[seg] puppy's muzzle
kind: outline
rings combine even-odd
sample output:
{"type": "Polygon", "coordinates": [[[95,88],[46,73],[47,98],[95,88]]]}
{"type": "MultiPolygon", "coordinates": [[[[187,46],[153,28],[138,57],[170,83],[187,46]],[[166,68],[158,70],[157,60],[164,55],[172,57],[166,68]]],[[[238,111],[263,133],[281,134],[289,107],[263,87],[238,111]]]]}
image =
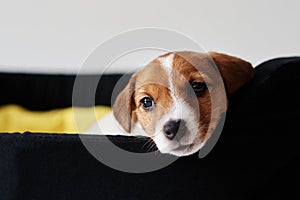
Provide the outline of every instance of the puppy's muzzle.
{"type": "Polygon", "coordinates": [[[185,121],[180,119],[176,119],[178,120],[170,120],[167,122],[166,123],[163,128],[164,134],[169,140],[173,140],[176,136],[177,140],[178,140],[183,136],[186,130],[186,128],[185,121]]]}

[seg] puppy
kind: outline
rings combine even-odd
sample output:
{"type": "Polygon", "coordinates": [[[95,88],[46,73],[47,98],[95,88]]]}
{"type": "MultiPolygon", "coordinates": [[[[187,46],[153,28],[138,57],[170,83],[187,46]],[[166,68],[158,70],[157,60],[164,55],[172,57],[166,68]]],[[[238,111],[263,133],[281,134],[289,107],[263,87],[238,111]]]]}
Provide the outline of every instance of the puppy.
{"type": "Polygon", "coordinates": [[[160,152],[171,154],[178,156],[184,156],[192,154],[201,149],[213,133],[217,126],[223,113],[227,111],[227,97],[231,95],[252,79],[254,72],[253,68],[250,63],[236,57],[214,52],[209,52],[208,54],[186,51],[180,52],[171,52],[158,57],[148,64],[140,71],[134,74],[125,88],[118,96],[113,106],[113,114],[115,119],[125,132],[129,133],[133,132],[137,134],[146,135],[152,139],[155,143],[160,152]]]}

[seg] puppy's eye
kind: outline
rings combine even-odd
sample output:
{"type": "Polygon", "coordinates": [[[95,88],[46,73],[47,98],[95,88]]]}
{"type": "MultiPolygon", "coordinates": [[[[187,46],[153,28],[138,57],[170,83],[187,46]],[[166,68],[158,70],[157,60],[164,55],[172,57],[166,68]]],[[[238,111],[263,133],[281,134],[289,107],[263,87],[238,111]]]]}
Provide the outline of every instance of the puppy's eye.
{"type": "Polygon", "coordinates": [[[152,98],[148,97],[145,97],[141,99],[140,102],[142,106],[143,109],[148,110],[152,110],[154,108],[155,104],[152,98]]]}
{"type": "Polygon", "coordinates": [[[203,95],[207,88],[206,84],[202,82],[193,82],[192,81],[191,86],[193,89],[197,97],[199,97],[203,95]]]}

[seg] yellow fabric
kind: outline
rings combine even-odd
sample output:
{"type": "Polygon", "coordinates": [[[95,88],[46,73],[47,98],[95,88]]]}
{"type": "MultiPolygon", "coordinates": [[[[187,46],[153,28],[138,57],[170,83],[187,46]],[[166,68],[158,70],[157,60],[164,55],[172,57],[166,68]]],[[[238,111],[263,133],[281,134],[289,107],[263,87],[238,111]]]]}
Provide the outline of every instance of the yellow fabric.
{"type": "Polygon", "coordinates": [[[99,119],[112,110],[109,107],[101,106],[92,107],[88,108],[81,108],[81,107],[57,109],[48,111],[31,111],[17,105],[6,105],[4,106],[0,106],[0,132],[19,132],[21,133],[29,131],[27,132],[63,133],[76,133],[81,132],[85,129],[86,130],[94,123],[99,119]],[[79,129],[77,130],[78,126],[79,122],[79,129]],[[76,120],[74,120],[74,115],[75,117],[76,120]]]}

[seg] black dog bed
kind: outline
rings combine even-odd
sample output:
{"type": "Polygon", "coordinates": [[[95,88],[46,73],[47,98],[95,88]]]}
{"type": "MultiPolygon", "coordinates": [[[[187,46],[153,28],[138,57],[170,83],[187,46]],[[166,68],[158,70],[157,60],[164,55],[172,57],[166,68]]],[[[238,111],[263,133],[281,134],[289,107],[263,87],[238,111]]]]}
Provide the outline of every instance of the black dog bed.
{"type": "MultiPolygon", "coordinates": [[[[78,135],[29,133],[17,134],[0,133],[0,199],[130,199],[262,199],[299,199],[300,183],[300,167],[299,134],[300,96],[299,91],[300,83],[300,57],[274,59],[261,64],[255,68],[256,73],[253,81],[230,99],[230,108],[227,114],[224,128],[219,140],[214,148],[205,158],[199,159],[197,154],[180,158],[170,165],[160,170],[146,173],[131,173],[121,172],[110,168],[98,161],[87,151],[78,135]]],[[[2,74],[0,76],[0,86],[1,92],[0,105],[11,104],[17,104],[32,110],[45,110],[72,106],[72,92],[75,76],[38,75],[28,74],[2,74]]],[[[104,75],[101,79],[96,98],[96,105],[110,105],[110,98],[114,85],[122,75],[104,75]]],[[[122,148],[135,152],[145,152],[145,140],[137,140],[133,137],[111,136],[108,138],[122,148]]],[[[83,141],[93,143],[96,139],[107,143],[106,136],[92,136],[82,135],[83,141]]],[[[92,81],[98,77],[86,75],[86,81],[92,81]]],[[[88,102],[78,102],[79,106],[93,106],[88,102]]]]}

